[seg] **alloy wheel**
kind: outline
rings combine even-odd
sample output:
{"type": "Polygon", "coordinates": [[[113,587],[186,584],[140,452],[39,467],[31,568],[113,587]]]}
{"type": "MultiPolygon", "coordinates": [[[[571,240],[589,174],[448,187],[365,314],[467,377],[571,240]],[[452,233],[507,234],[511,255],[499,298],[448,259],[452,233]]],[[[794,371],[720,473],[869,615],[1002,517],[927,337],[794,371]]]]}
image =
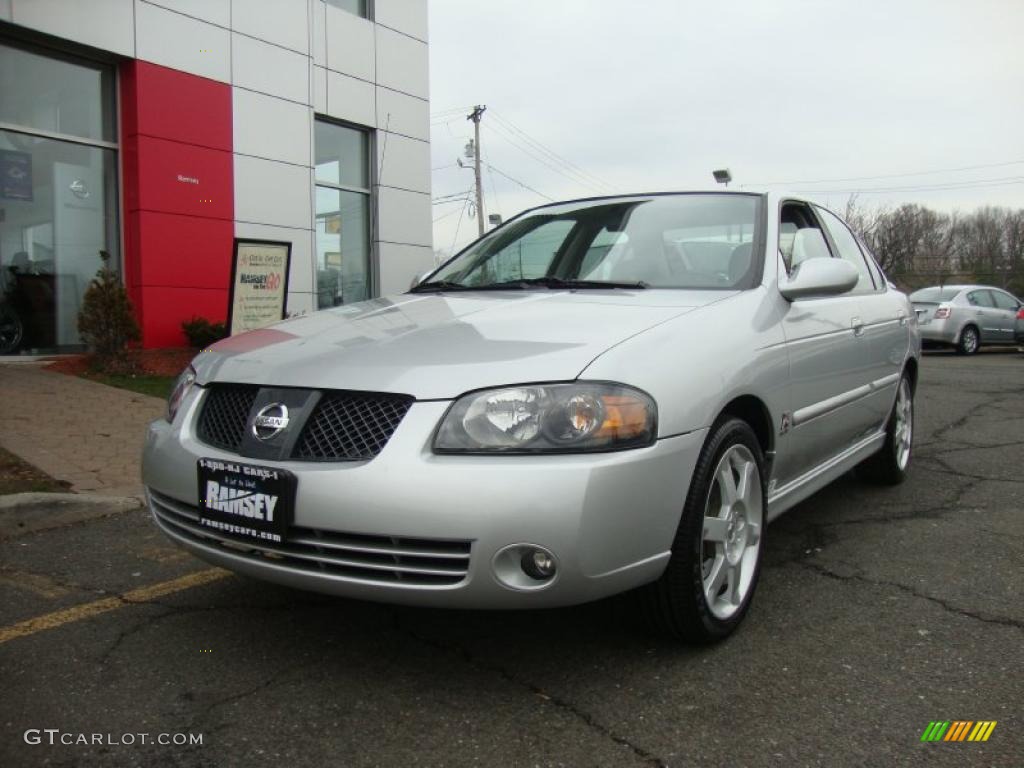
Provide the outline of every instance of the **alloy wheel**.
{"type": "Polygon", "coordinates": [[[977,350],[978,344],[978,336],[976,331],[973,328],[969,327],[963,330],[963,348],[967,354],[972,354],[977,350]]]}
{"type": "Polygon", "coordinates": [[[913,434],[913,404],[909,382],[905,376],[901,381],[899,386],[895,408],[895,418],[894,443],[897,464],[900,470],[905,470],[909,462],[910,458],[913,434]]]}
{"type": "Polygon", "coordinates": [[[759,544],[764,517],[762,485],[758,466],[752,453],[746,446],[737,444],[729,448],[717,465],[705,508],[702,548],[702,578],[704,595],[709,610],[717,619],[727,619],[739,610],[751,589],[760,552],[759,544]]]}

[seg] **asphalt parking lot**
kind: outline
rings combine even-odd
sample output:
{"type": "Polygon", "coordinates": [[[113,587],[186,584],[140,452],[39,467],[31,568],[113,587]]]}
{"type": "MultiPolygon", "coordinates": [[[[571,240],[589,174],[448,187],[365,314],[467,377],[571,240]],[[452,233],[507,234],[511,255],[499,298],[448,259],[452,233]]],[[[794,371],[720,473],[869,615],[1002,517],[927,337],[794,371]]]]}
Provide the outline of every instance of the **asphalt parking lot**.
{"type": "Polygon", "coordinates": [[[304,765],[743,766],[1022,765],[1024,729],[1024,354],[1003,351],[966,358],[940,353],[925,356],[918,393],[915,462],[908,482],[897,488],[866,487],[848,477],[804,503],[768,529],[766,565],[752,611],[742,629],[724,644],[702,650],[677,646],[646,633],[627,600],[615,599],[566,611],[477,613],[397,608],[296,592],[215,571],[168,545],[141,509],[0,541],[0,764],[8,766],[101,764],[201,766],[304,765]],[[58,729],[63,734],[104,734],[105,740],[126,741],[124,734],[202,734],[202,745],[98,744],[26,744],[28,729],[58,729]],[[921,732],[933,720],[995,720],[998,724],[985,743],[921,743],[921,732]]]}

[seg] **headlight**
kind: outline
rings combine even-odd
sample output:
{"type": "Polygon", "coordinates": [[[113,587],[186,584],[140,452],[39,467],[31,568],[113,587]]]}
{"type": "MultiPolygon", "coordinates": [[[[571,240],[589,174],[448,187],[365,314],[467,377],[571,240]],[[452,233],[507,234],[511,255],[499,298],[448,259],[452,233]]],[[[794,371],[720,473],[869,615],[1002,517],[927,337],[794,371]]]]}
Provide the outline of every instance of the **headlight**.
{"type": "Polygon", "coordinates": [[[652,398],[641,391],[624,385],[604,383],[572,383],[566,384],[516,386],[470,393],[457,400],[444,417],[435,437],[433,447],[436,453],[561,453],[620,450],[652,445],[656,438],[656,407],[652,398]]]}
{"type": "Polygon", "coordinates": [[[181,404],[189,392],[195,381],[196,377],[196,373],[193,367],[189,365],[178,378],[172,390],[168,400],[166,419],[172,423],[181,404]]]}

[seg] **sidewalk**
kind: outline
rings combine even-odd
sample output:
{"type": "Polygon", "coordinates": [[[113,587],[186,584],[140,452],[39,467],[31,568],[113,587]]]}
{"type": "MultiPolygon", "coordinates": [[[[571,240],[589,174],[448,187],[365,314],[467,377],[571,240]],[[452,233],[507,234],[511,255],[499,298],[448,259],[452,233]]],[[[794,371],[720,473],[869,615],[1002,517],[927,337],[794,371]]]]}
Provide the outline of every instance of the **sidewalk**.
{"type": "Polygon", "coordinates": [[[146,424],[164,414],[165,404],[163,400],[67,375],[46,371],[33,363],[0,364],[0,395],[4,416],[0,423],[0,445],[55,478],[69,482],[74,492],[116,496],[141,496],[140,459],[146,424]]]}

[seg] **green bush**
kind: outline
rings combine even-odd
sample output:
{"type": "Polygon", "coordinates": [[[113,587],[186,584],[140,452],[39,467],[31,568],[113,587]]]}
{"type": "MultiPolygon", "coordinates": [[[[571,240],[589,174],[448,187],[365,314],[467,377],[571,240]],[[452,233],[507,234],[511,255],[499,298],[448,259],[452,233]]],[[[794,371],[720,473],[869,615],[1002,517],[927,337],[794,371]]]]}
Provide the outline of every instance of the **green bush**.
{"type": "Polygon", "coordinates": [[[212,322],[205,318],[194,316],[189,320],[183,322],[181,326],[190,346],[194,348],[203,349],[228,336],[225,322],[212,322]]]}
{"type": "Polygon", "coordinates": [[[110,267],[110,254],[100,250],[101,267],[87,288],[78,317],[78,330],[92,357],[91,363],[93,368],[112,373],[130,371],[135,367],[127,345],[140,340],[141,335],[131,302],[117,272],[110,267]]]}

